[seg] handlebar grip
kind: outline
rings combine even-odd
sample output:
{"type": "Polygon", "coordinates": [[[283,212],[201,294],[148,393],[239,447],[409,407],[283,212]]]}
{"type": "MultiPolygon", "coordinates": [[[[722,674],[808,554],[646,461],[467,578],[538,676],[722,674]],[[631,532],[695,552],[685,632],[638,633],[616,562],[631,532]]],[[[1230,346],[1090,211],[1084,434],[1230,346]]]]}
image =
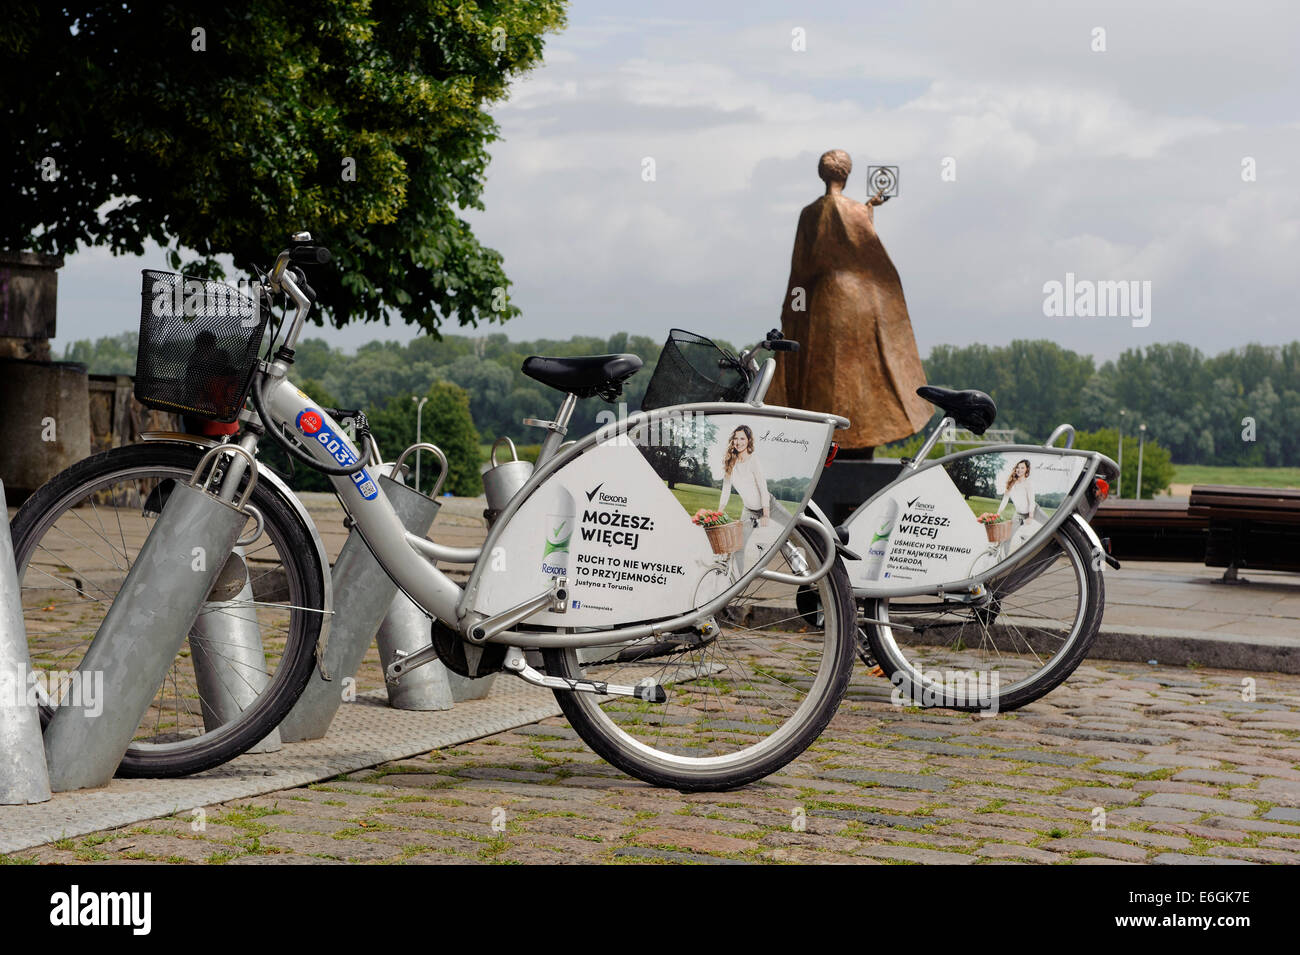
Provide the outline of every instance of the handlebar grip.
{"type": "Polygon", "coordinates": [[[331,261],[332,256],[329,250],[323,246],[305,245],[293,247],[290,251],[290,261],[299,265],[322,265],[331,261]]]}
{"type": "Polygon", "coordinates": [[[295,282],[311,304],[315,304],[317,300],[317,294],[308,282],[304,273],[298,268],[293,268],[291,271],[295,282]]]}
{"type": "Polygon", "coordinates": [[[773,351],[798,351],[800,347],[799,342],[787,339],[781,339],[779,340],[772,340],[765,343],[768,348],[773,351]]]}

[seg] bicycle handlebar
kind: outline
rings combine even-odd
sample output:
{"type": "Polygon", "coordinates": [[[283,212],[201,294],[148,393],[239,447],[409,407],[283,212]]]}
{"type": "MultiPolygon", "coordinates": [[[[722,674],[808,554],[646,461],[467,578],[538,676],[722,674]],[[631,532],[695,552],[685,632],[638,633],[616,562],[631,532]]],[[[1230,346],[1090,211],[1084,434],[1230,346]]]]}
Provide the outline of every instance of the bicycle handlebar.
{"type": "Polygon", "coordinates": [[[752,374],[758,370],[755,355],[761,350],[794,352],[799,350],[800,342],[784,338],[783,334],[777,329],[772,329],[763,340],[741,352],[737,359],[742,369],[752,374]]]}
{"type": "Polygon", "coordinates": [[[332,255],[326,247],[317,245],[296,245],[289,250],[289,258],[294,264],[303,265],[321,265],[326,264],[332,260],[332,255]]]}

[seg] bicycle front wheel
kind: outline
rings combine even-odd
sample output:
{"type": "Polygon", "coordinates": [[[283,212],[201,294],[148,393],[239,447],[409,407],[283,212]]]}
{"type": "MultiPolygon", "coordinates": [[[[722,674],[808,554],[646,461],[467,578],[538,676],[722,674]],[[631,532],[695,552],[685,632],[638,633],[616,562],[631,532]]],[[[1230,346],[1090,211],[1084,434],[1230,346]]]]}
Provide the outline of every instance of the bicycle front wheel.
{"type": "MultiPolygon", "coordinates": [[[[254,747],[277,727],[309,681],[324,610],[324,572],[307,527],[281,492],[267,481],[257,482],[250,501],[264,516],[263,531],[220,576],[142,721],[117,772],[123,776],[181,776],[215,767],[254,747]],[[237,642],[229,636],[231,623],[244,628],[237,642]]],[[[12,531],[32,667],[37,677],[53,689],[79,666],[165,503],[173,481],[188,481],[206,448],[180,443],[147,443],[103,451],[60,473],[25,502],[13,520],[12,531]]],[[[58,698],[41,707],[46,722],[58,698]]]]}
{"type": "Polygon", "coordinates": [[[928,596],[870,600],[864,603],[865,616],[881,623],[865,623],[863,629],[872,654],[896,688],[894,695],[906,704],[971,711],[1013,710],[1039,698],[1063,682],[1084,658],[1099,629],[1104,607],[1104,582],[1085,532],[1067,520],[1043,548],[1006,573],[985,582],[988,595],[972,605],[928,596]]]}
{"type": "MultiPolygon", "coordinates": [[[[717,634],[703,639],[694,633],[666,634],[641,644],[593,650],[547,649],[543,658],[549,675],[636,685],[648,679],[664,687],[668,699],[663,703],[558,690],[556,696],[573,729],[595,752],[625,772],[652,784],[687,791],[721,791],[741,786],[775,772],[804,751],[826,727],[844,695],[852,670],[855,628],[851,586],[841,561],[837,560],[828,574],[811,586],[821,607],[820,615],[802,613],[796,602],[801,587],[759,579],[753,582],[716,616],[717,634]]],[[[823,561],[822,542],[796,528],[789,540],[813,568],[823,561]]],[[[784,549],[768,565],[770,570],[793,573],[784,549]]]]}

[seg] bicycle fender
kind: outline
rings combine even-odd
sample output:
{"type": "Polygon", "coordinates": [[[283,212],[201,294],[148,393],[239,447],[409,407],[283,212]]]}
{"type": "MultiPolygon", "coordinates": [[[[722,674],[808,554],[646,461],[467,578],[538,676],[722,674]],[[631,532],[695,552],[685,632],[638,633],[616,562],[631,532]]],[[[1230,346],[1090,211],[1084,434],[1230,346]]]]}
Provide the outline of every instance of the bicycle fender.
{"type": "MultiPolygon", "coordinates": [[[[1109,563],[1114,569],[1119,569],[1119,562],[1108,555],[1101,541],[1095,531],[1084,517],[1077,512],[1071,515],[1073,519],[1084,532],[1093,548],[1092,557],[1095,565],[1100,557],[1102,562],[1109,563]]],[[[1100,570],[1099,565],[1096,569],[1100,570]]]]}

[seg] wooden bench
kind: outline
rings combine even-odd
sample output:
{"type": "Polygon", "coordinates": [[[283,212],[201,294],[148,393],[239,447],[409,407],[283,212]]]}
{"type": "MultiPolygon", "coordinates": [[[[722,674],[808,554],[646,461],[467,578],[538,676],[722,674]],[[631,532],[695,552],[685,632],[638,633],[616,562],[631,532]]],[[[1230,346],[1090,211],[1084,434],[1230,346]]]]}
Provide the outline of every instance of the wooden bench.
{"type": "Polygon", "coordinates": [[[1226,568],[1223,580],[1236,580],[1239,567],[1300,572],[1300,490],[1205,485],[1192,487],[1187,512],[1188,518],[1204,520],[1207,531],[1203,560],[1207,566],[1226,568]]]}
{"type": "Polygon", "coordinates": [[[1190,516],[1184,500],[1157,499],[1153,500],[1109,499],[1100,506],[1091,523],[1099,537],[1111,539],[1111,554],[1120,560],[1181,561],[1201,562],[1205,556],[1206,520],[1203,516],[1190,516]]]}

